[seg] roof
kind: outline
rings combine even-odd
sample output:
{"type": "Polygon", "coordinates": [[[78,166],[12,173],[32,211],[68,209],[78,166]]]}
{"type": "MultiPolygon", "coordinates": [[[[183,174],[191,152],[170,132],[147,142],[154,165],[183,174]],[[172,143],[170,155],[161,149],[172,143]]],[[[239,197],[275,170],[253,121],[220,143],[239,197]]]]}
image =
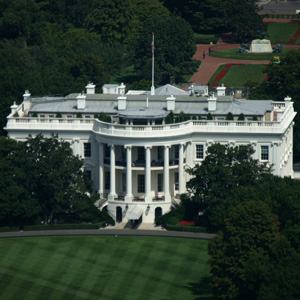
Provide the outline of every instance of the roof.
{"type": "MultiPolygon", "coordinates": [[[[86,94],[86,105],[84,110],[77,110],[77,98],[78,94],[72,94],[64,98],[51,98],[39,99],[36,101],[32,99],[33,105],[29,112],[48,113],[76,113],[80,112],[90,114],[94,114],[102,112],[110,114],[118,114],[124,116],[124,118],[145,117],[152,118],[162,117],[167,114],[167,95],[126,95],[126,110],[118,111],[118,95],[98,94],[86,94]],[[148,109],[144,108],[148,105],[148,109]]],[[[238,100],[231,96],[218,96],[216,110],[210,113],[214,115],[226,115],[229,111],[234,115],[242,114],[251,116],[255,115],[262,116],[268,111],[272,111],[272,100],[238,100]]],[[[208,113],[208,97],[203,96],[197,97],[198,96],[176,95],[174,114],[182,112],[193,115],[204,115],[208,113]]]]}

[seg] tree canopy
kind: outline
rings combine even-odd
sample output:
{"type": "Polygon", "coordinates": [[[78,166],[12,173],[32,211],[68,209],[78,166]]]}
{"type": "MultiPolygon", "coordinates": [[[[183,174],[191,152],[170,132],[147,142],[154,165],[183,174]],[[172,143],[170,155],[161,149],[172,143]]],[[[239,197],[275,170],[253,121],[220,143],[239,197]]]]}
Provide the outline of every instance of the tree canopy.
{"type": "Polygon", "coordinates": [[[201,164],[198,164],[193,168],[186,170],[192,177],[187,184],[188,191],[192,194],[191,200],[199,203],[199,209],[204,213],[203,217],[205,225],[215,230],[222,228],[230,207],[235,204],[230,198],[236,189],[249,186],[255,185],[261,181],[266,175],[270,174],[270,168],[260,163],[252,157],[254,150],[250,145],[243,145],[234,147],[218,144],[214,144],[208,148],[205,159],[201,164]]]}

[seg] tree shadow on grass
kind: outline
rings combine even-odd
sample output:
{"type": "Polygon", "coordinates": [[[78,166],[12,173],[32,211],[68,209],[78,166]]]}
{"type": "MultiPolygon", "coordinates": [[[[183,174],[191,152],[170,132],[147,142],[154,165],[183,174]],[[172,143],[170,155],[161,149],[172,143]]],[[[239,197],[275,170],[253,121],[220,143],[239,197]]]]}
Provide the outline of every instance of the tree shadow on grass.
{"type": "Polygon", "coordinates": [[[193,283],[195,282],[189,282],[187,286],[185,287],[193,293],[193,295],[197,296],[198,297],[194,299],[197,300],[214,300],[219,299],[212,295],[212,290],[210,286],[211,278],[210,276],[202,278],[199,282],[193,283]]]}

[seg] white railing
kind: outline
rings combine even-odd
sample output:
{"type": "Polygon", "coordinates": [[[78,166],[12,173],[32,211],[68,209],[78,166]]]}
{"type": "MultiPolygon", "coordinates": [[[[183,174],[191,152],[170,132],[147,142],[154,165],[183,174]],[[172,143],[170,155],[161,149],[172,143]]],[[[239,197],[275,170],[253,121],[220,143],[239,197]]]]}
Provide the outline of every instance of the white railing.
{"type": "Polygon", "coordinates": [[[74,130],[78,131],[85,130],[90,130],[98,134],[120,137],[153,137],[176,136],[190,134],[194,132],[213,132],[262,133],[278,133],[283,132],[292,121],[296,113],[293,111],[293,105],[289,105],[285,110],[280,121],[271,122],[247,121],[192,120],[181,123],[162,125],[145,126],[137,125],[128,125],[109,123],[105,123],[95,119],[51,118],[20,118],[8,117],[6,131],[19,129],[26,130],[30,130],[43,129],[59,131],[60,130],[74,130]]]}

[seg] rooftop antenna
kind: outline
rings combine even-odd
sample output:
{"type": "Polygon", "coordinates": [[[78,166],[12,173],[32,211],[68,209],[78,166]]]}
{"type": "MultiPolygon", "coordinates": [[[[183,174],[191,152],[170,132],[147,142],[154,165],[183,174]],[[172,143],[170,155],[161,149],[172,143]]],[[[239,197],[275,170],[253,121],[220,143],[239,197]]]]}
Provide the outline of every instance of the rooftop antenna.
{"type": "Polygon", "coordinates": [[[151,45],[152,55],[152,82],[151,91],[151,95],[155,95],[154,79],[154,33],[152,33],[152,41],[151,45]]]}

